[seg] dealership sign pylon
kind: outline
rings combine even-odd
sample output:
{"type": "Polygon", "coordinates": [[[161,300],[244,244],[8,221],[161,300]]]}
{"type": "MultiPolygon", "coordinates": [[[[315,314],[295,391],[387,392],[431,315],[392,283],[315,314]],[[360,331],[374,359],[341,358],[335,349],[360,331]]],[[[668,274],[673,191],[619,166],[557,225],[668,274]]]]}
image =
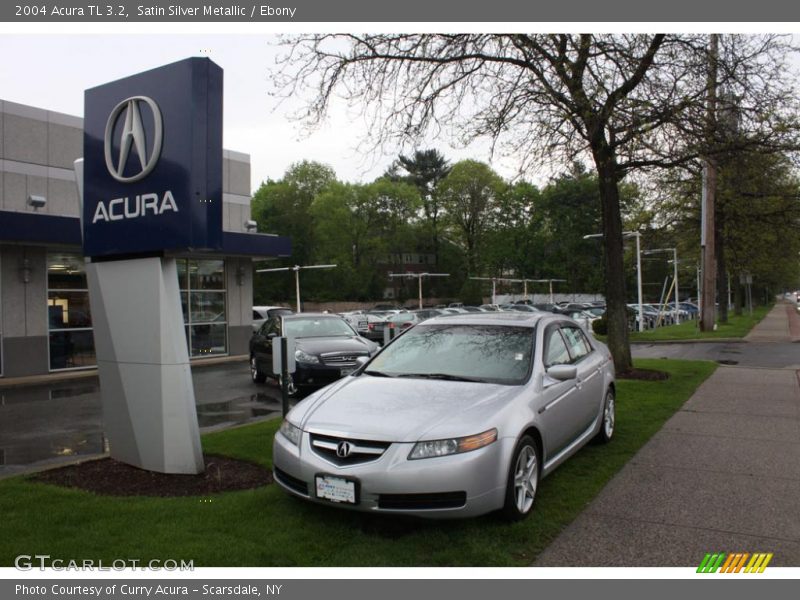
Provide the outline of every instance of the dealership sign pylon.
{"type": "Polygon", "coordinates": [[[191,58],[85,91],[82,229],[85,256],[90,259],[87,270],[105,426],[112,458],[146,469],[166,473],[200,473],[204,468],[177,273],[175,254],[220,250],[222,246],[222,69],[206,58],[191,58]]]}

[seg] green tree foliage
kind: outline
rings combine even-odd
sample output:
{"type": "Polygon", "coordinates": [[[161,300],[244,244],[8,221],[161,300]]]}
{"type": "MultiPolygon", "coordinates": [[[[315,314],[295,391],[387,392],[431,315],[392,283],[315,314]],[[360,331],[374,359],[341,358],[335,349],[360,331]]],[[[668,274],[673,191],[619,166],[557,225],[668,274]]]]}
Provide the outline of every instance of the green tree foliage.
{"type": "Polygon", "coordinates": [[[425,219],[425,223],[430,232],[434,255],[438,258],[439,248],[439,233],[442,208],[438,192],[438,187],[441,181],[445,179],[452,169],[445,157],[436,149],[416,150],[412,156],[405,156],[401,154],[396,164],[407,173],[406,180],[418,189],[422,203],[425,219]]]}
{"type": "MultiPolygon", "coordinates": [[[[727,305],[728,274],[734,296],[739,296],[739,276],[748,273],[753,276],[754,297],[761,298],[786,289],[795,289],[800,283],[800,263],[797,256],[800,251],[800,183],[788,158],[780,154],[741,151],[731,154],[721,161],[718,175],[716,206],[717,236],[723,246],[719,255],[723,260],[722,277],[717,280],[718,299],[727,305]]],[[[662,223],[655,223],[654,235],[649,237],[651,247],[677,246],[683,268],[681,272],[681,297],[697,296],[694,270],[699,262],[701,179],[700,168],[683,172],[681,178],[665,182],[671,199],[660,203],[662,223]]]]}
{"type": "MultiPolygon", "coordinates": [[[[717,203],[720,222],[718,226],[724,247],[726,271],[732,275],[733,285],[738,285],[739,274],[751,273],[757,289],[777,291],[798,286],[800,241],[800,185],[786,157],[749,153],[739,153],[725,164],[719,175],[717,203]]],[[[718,289],[724,292],[727,282],[718,281],[718,289]]]]}
{"type": "Polygon", "coordinates": [[[487,164],[472,160],[464,160],[454,165],[450,173],[440,184],[438,194],[446,215],[448,227],[457,241],[463,245],[466,255],[467,269],[468,275],[479,275],[479,267],[481,263],[481,252],[487,231],[493,222],[502,218],[502,198],[506,190],[506,183],[487,164]]]}
{"type": "MultiPolygon", "coordinates": [[[[251,207],[251,213],[259,225],[259,231],[274,233],[290,237],[292,242],[292,255],[290,259],[270,263],[270,266],[299,265],[311,264],[314,259],[314,223],[309,210],[316,196],[337,180],[334,171],[326,165],[310,161],[304,161],[291,165],[281,180],[277,181],[269,180],[263,183],[253,196],[251,207]]],[[[269,274],[260,274],[255,277],[254,292],[256,303],[265,302],[270,299],[277,300],[286,300],[294,297],[293,279],[287,274],[269,274]]]]}

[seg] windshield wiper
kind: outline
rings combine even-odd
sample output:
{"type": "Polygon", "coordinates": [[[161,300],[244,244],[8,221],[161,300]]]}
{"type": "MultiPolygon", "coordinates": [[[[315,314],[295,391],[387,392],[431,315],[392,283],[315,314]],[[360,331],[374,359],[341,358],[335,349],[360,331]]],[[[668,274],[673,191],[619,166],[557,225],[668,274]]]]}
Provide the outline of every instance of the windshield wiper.
{"type": "Polygon", "coordinates": [[[454,381],[486,383],[485,379],[473,377],[461,376],[444,373],[412,373],[408,374],[400,374],[395,376],[398,377],[431,379],[454,381]]]}
{"type": "Polygon", "coordinates": [[[369,375],[379,377],[394,377],[396,376],[385,372],[373,370],[366,370],[362,373],[369,375]]]}

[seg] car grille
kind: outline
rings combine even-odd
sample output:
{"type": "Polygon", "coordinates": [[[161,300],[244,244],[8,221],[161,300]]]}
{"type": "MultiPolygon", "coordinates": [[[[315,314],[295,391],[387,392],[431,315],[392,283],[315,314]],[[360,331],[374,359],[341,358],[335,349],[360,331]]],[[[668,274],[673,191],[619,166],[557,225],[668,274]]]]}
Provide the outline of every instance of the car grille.
{"type": "Polygon", "coordinates": [[[342,438],[315,434],[311,434],[310,438],[312,450],[318,455],[328,461],[338,466],[346,466],[370,462],[379,459],[390,446],[391,442],[380,442],[342,438]],[[347,456],[341,456],[344,444],[349,445],[349,452],[347,456]]]}
{"type": "Polygon", "coordinates": [[[308,496],[308,487],[307,483],[290,475],[274,466],[273,472],[275,477],[280,483],[302,495],[308,496]]]}
{"type": "Polygon", "coordinates": [[[417,494],[380,494],[378,498],[378,507],[381,509],[394,510],[427,510],[459,508],[465,506],[466,502],[466,492],[461,491],[459,492],[448,492],[417,494]]]}
{"type": "Polygon", "coordinates": [[[322,362],[326,365],[341,367],[350,367],[357,366],[357,358],[360,356],[367,356],[367,353],[343,353],[339,352],[337,353],[326,353],[321,355],[322,362]]]}

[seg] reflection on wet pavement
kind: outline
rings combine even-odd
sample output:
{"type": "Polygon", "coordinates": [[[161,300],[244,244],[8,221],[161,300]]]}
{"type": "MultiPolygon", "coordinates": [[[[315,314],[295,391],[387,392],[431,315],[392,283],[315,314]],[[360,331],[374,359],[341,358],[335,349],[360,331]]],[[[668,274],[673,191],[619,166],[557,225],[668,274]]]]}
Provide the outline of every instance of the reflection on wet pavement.
{"type": "MultiPolygon", "coordinates": [[[[90,378],[77,382],[73,381],[45,386],[5,389],[0,389],[0,477],[30,470],[37,467],[100,454],[108,451],[108,444],[103,431],[102,408],[97,378],[90,378]]],[[[280,393],[275,385],[255,385],[250,381],[248,367],[237,362],[218,367],[198,369],[193,373],[199,426],[203,432],[280,416],[281,412],[280,393]]]]}
{"type": "Polygon", "coordinates": [[[197,406],[198,423],[201,429],[210,430],[226,427],[232,425],[245,423],[263,418],[275,417],[281,415],[281,405],[279,400],[262,393],[257,393],[247,397],[237,398],[229,401],[203,404],[197,406]]]}

